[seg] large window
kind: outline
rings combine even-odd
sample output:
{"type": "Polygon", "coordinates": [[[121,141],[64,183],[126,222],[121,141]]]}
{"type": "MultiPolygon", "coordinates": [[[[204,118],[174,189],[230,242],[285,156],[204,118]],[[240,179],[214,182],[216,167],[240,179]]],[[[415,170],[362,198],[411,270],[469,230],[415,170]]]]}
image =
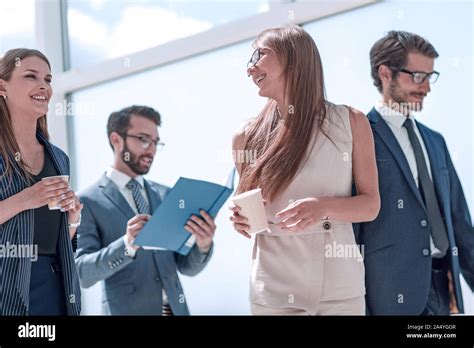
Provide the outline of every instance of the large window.
{"type": "Polygon", "coordinates": [[[34,25],[35,25],[35,0],[19,0],[17,1],[0,1],[0,55],[10,49],[22,47],[31,48],[35,47],[34,25]]]}
{"type": "Polygon", "coordinates": [[[465,28],[473,28],[472,3],[455,1],[451,7],[441,2],[429,3],[425,2],[392,2],[378,4],[324,19],[309,24],[304,27],[314,38],[322,55],[328,97],[338,103],[349,104],[367,113],[380,96],[370,77],[369,51],[374,42],[390,30],[403,30],[415,32],[431,41],[440,55],[435,61],[435,69],[441,73],[437,82],[431,86],[431,91],[427,96],[423,110],[419,116],[419,120],[435,130],[441,131],[446,140],[463,185],[472,213],[474,213],[474,167],[474,143],[472,139],[474,123],[472,116],[474,112],[473,91],[473,31],[465,28]],[[464,24],[440,26],[441,18],[456,18],[456,22],[464,24]],[[359,25],[370,17],[370,25],[359,25]]]}
{"type": "Polygon", "coordinates": [[[108,59],[129,54],[201,32],[226,23],[252,15],[268,11],[269,7],[269,0],[233,0],[227,1],[207,0],[203,1],[187,0],[85,0],[69,0],[67,14],[72,68],[92,64],[108,59]]]}

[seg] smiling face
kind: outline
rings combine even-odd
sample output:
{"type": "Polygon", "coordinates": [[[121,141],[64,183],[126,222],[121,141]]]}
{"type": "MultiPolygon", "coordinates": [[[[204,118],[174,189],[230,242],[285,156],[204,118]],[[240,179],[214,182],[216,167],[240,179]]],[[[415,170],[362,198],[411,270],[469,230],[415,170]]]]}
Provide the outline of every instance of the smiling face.
{"type": "Polygon", "coordinates": [[[130,124],[128,129],[126,132],[127,136],[122,137],[114,132],[112,142],[120,155],[120,160],[122,163],[122,168],[128,167],[129,170],[123,171],[127,173],[131,176],[147,174],[151,167],[156,151],[156,146],[151,142],[150,146],[144,149],[144,140],[150,140],[155,141],[159,140],[159,136],[157,126],[152,120],[136,115],[132,115],[130,119],[130,124]]]}
{"type": "MultiPolygon", "coordinates": [[[[428,77],[422,84],[417,84],[413,82],[412,75],[402,72],[398,72],[397,78],[392,78],[388,84],[388,88],[384,87],[388,98],[401,105],[406,106],[409,110],[416,111],[421,111],[423,107],[423,103],[424,99],[430,91],[430,83],[428,77]]],[[[405,70],[413,72],[424,72],[429,73],[433,71],[434,65],[434,58],[430,58],[421,54],[415,53],[409,53],[405,70]]]]}
{"type": "Polygon", "coordinates": [[[0,86],[3,94],[7,95],[6,104],[12,115],[20,115],[36,119],[47,114],[48,110],[48,104],[53,93],[51,85],[51,71],[47,63],[42,59],[36,56],[32,56],[19,60],[8,81],[4,80],[0,80],[0,86]]]}
{"type": "Polygon", "coordinates": [[[260,57],[256,63],[247,69],[247,74],[251,77],[253,81],[259,88],[259,96],[271,98],[279,102],[279,103],[284,101],[285,87],[285,79],[283,71],[284,69],[275,52],[269,48],[263,47],[256,47],[260,49],[260,57]]]}

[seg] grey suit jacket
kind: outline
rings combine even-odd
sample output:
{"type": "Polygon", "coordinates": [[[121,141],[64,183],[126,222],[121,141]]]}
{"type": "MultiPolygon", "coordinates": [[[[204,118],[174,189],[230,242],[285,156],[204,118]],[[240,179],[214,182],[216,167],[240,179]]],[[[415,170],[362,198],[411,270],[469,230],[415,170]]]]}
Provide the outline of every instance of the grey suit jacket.
{"type": "MultiPolygon", "coordinates": [[[[76,260],[81,286],[87,288],[102,280],[102,314],[123,315],[161,315],[162,307],[162,288],[166,291],[171,309],[175,315],[190,315],[177,271],[189,276],[196,275],[204,268],[212,255],[213,245],[207,254],[201,253],[196,244],[186,257],[171,251],[144,250],[140,248],[133,259],[126,255],[123,237],[126,232],[127,221],[136,215],[115,184],[104,174],[98,182],[78,194],[84,205],[82,216],[82,223],[78,230],[78,248],[76,254],[76,260]]],[[[145,186],[151,211],[155,211],[171,188],[145,180],[145,186]]]]}

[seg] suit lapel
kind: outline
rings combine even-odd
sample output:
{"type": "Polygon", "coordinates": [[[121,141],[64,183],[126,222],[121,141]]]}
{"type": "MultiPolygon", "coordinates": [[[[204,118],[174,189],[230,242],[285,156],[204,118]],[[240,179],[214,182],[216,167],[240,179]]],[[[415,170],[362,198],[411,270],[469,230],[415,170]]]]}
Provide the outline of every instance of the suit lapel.
{"type": "Polygon", "coordinates": [[[123,212],[128,219],[131,219],[135,214],[134,212],[119,190],[116,184],[114,183],[104,174],[101,179],[99,183],[99,187],[102,188],[103,193],[119,210],[123,212]]]}
{"type": "Polygon", "coordinates": [[[417,187],[405,156],[401,148],[399,143],[392,132],[387,124],[383,119],[379,113],[374,108],[369,112],[368,116],[374,130],[380,137],[394,157],[411,190],[416,197],[420,204],[425,208],[425,206],[420,193],[417,187]]]}
{"type": "MultiPolygon", "coordinates": [[[[431,174],[435,190],[444,219],[447,233],[450,245],[451,248],[456,245],[452,228],[452,224],[445,218],[450,216],[451,212],[449,190],[449,179],[447,172],[442,170],[442,164],[439,155],[436,151],[437,148],[435,140],[430,133],[429,129],[422,124],[416,122],[419,131],[423,139],[428,156],[430,160],[431,174]]],[[[456,269],[460,270],[459,259],[451,253],[451,268],[453,283],[458,310],[462,313],[464,313],[464,307],[459,273],[457,274],[452,270],[456,269]]]]}

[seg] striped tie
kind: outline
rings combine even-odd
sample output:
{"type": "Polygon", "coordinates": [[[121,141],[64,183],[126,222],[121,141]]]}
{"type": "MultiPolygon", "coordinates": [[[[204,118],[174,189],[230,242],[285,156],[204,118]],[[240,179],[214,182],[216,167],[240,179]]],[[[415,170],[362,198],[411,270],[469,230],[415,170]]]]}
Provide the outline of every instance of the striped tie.
{"type": "MultiPolygon", "coordinates": [[[[131,190],[132,194],[137,210],[139,214],[149,214],[149,206],[145,200],[141,192],[141,187],[139,183],[135,179],[131,179],[126,185],[127,189],[131,190]]],[[[162,316],[172,316],[173,314],[169,304],[162,304],[162,316]]]]}
{"type": "Polygon", "coordinates": [[[147,202],[145,200],[140,190],[141,186],[140,185],[135,179],[131,179],[126,185],[126,188],[130,189],[132,192],[133,197],[137,210],[139,214],[149,214],[149,206],[147,202]]]}

